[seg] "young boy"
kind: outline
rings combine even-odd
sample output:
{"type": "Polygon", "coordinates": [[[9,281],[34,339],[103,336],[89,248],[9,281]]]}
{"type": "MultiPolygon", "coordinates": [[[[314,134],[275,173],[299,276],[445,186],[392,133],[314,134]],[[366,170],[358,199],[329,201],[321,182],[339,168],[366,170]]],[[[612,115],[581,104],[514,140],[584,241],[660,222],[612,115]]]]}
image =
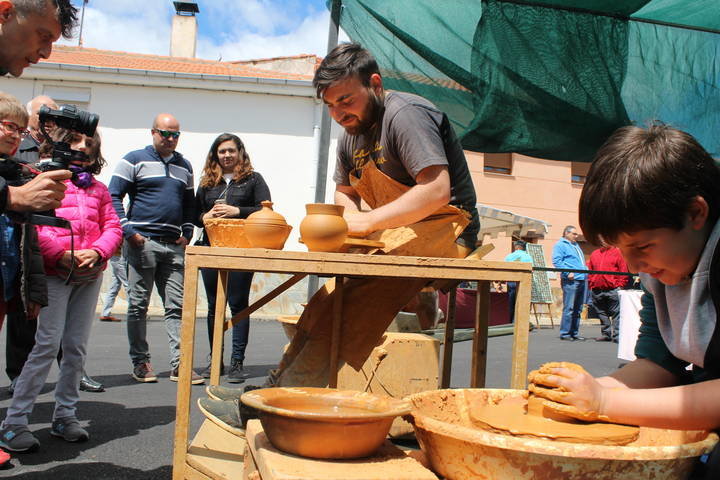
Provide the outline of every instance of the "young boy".
{"type": "Polygon", "coordinates": [[[647,128],[623,127],[616,131],[598,152],[589,172],[580,200],[580,223],[586,238],[592,243],[614,245],[620,249],[631,271],[640,273],[643,289],[640,332],[635,350],[637,359],[609,376],[596,379],[566,368],[556,368],[543,384],[566,389],[569,393],[563,402],[575,407],[582,413],[603,416],[615,422],[663,428],[712,430],[720,427],[720,330],[717,322],[720,311],[720,221],[720,171],[709,154],[687,133],[662,125],[653,125],[647,128]]]}
{"type": "MultiPolygon", "coordinates": [[[[40,253],[36,231],[32,225],[15,223],[7,214],[1,214],[0,219],[0,283],[0,328],[7,312],[16,309],[24,309],[29,320],[37,317],[40,307],[47,305],[47,290],[42,257],[40,253]]],[[[22,139],[27,133],[28,112],[13,96],[0,92],[0,174],[10,185],[17,186],[22,182],[23,165],[12,158],[22,139]]],[[[0,455],[0,465],[10,457],[4,460],[0,455]]],[[[3,439],[0,439],[0,446],[4,446],[3,439]]]]}

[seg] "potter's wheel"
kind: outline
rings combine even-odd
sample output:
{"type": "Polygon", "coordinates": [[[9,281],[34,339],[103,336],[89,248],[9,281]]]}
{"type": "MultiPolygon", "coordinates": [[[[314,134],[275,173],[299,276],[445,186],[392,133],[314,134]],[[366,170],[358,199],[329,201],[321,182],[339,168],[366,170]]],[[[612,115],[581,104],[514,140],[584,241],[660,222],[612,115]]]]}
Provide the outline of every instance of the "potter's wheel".
{"type": "Polygon", "coordinates": [[[539,410],[533,414],[525,412],[527,403],[522,397],[506,398],[497,404],[480,404],[470,409],[470,419],[475,426],[494,433],[511,435],[518,437],[547,439],[572,443],[577,443],[603,445],[625,445],[636,440],[639,434],[639,427],[600,422],[594,423],[576,421],[570,418],[556,419],[543,416],[542,401],[539,399],[539,410]]]}

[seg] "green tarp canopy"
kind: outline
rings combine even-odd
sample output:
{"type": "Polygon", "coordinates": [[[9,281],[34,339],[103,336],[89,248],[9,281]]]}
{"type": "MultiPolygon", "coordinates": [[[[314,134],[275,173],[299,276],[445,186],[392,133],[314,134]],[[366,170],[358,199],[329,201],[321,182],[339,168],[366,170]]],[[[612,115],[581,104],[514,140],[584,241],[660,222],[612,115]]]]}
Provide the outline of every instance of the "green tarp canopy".
{"type": "Polygon", "coordinates": [[[410,92],[426,97],[449,115],[466,149],[484,152],[516,152],[542,158],[571,161],[590,161],[595,151],[616,127],[631,124],[643,125],[656,119],[692,133],[713,156],[720,157],[720,0],[482,0],[341,0],[340,25],[350,38],[368,48],[376,57],[382,70],[386,88],[410,92]]]}

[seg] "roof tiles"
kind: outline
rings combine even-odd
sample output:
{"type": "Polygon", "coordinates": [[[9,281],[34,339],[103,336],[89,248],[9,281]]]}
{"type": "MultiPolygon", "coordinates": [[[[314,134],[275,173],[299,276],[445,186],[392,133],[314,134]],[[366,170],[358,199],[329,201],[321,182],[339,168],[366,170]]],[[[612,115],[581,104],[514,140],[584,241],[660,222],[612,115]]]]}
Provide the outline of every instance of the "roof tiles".
{"type": "MultiPolygon", "coordinates": [[[[71,46],[55,45],[50,57],[40,63],[51,63],[106,68],[131,69],[136,70],[194,74],[221,75],[256,78],[266,78],[290,80],[312,80],[312,76],[250,67],[239,62],[226,62],[187,58],[132,53],[71,46]]],[[[302,55],[288,58],[302,58],[306,57],[302,55]]]]}

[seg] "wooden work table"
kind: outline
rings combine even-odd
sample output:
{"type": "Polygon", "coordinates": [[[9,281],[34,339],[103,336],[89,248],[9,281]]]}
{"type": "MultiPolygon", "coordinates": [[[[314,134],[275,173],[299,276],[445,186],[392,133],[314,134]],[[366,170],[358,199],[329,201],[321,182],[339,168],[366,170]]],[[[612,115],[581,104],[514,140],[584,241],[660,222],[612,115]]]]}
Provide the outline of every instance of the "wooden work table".
{"type": "MultiPolygon", "coordinates": [[[[187,479],[234,478],[243,468],[236,455],[224,455],[225,462],[216,455],[208,455],[206,459],[214,465],[203,465],[203,458],[191,453],[198,450],[197,445],[189,447],[190,382],[194,348],[199,268],[213,268],[219,271],[212,364],[210,384],[219,384],[223,333],[232,323],[254,312],[310,274],[336,277],[337,294],[334,310],[331,356],[331,386],[336,385],[337,379],[339,340],[342,334],[342,277],[376,277],[419,278],[449,282],[478,281],[478,297],[476,325],[473,341],[473,360],[471,372],[471,387],[482,388],[485,383],[490,281],[518,281],[512,362],[510,377],[510,388],[525,388],[526,379],[531,280],[531,264],[517,262],[497,262],[480,260],[335,253],[326,253],[191,246],[186,248],[180,367],[179,373],[173,466],[173,480],[187,479]],[[292,275],[289,279],[228,321],[225,316],[227,275],[228,271],[266,272],[292,275]]],[[[449,381],[450,355],[444,355],[441,387],[449,381]]],[[[445,350],[451,352],[453,326],[451,321],[446,328],[445,350]]]]}

